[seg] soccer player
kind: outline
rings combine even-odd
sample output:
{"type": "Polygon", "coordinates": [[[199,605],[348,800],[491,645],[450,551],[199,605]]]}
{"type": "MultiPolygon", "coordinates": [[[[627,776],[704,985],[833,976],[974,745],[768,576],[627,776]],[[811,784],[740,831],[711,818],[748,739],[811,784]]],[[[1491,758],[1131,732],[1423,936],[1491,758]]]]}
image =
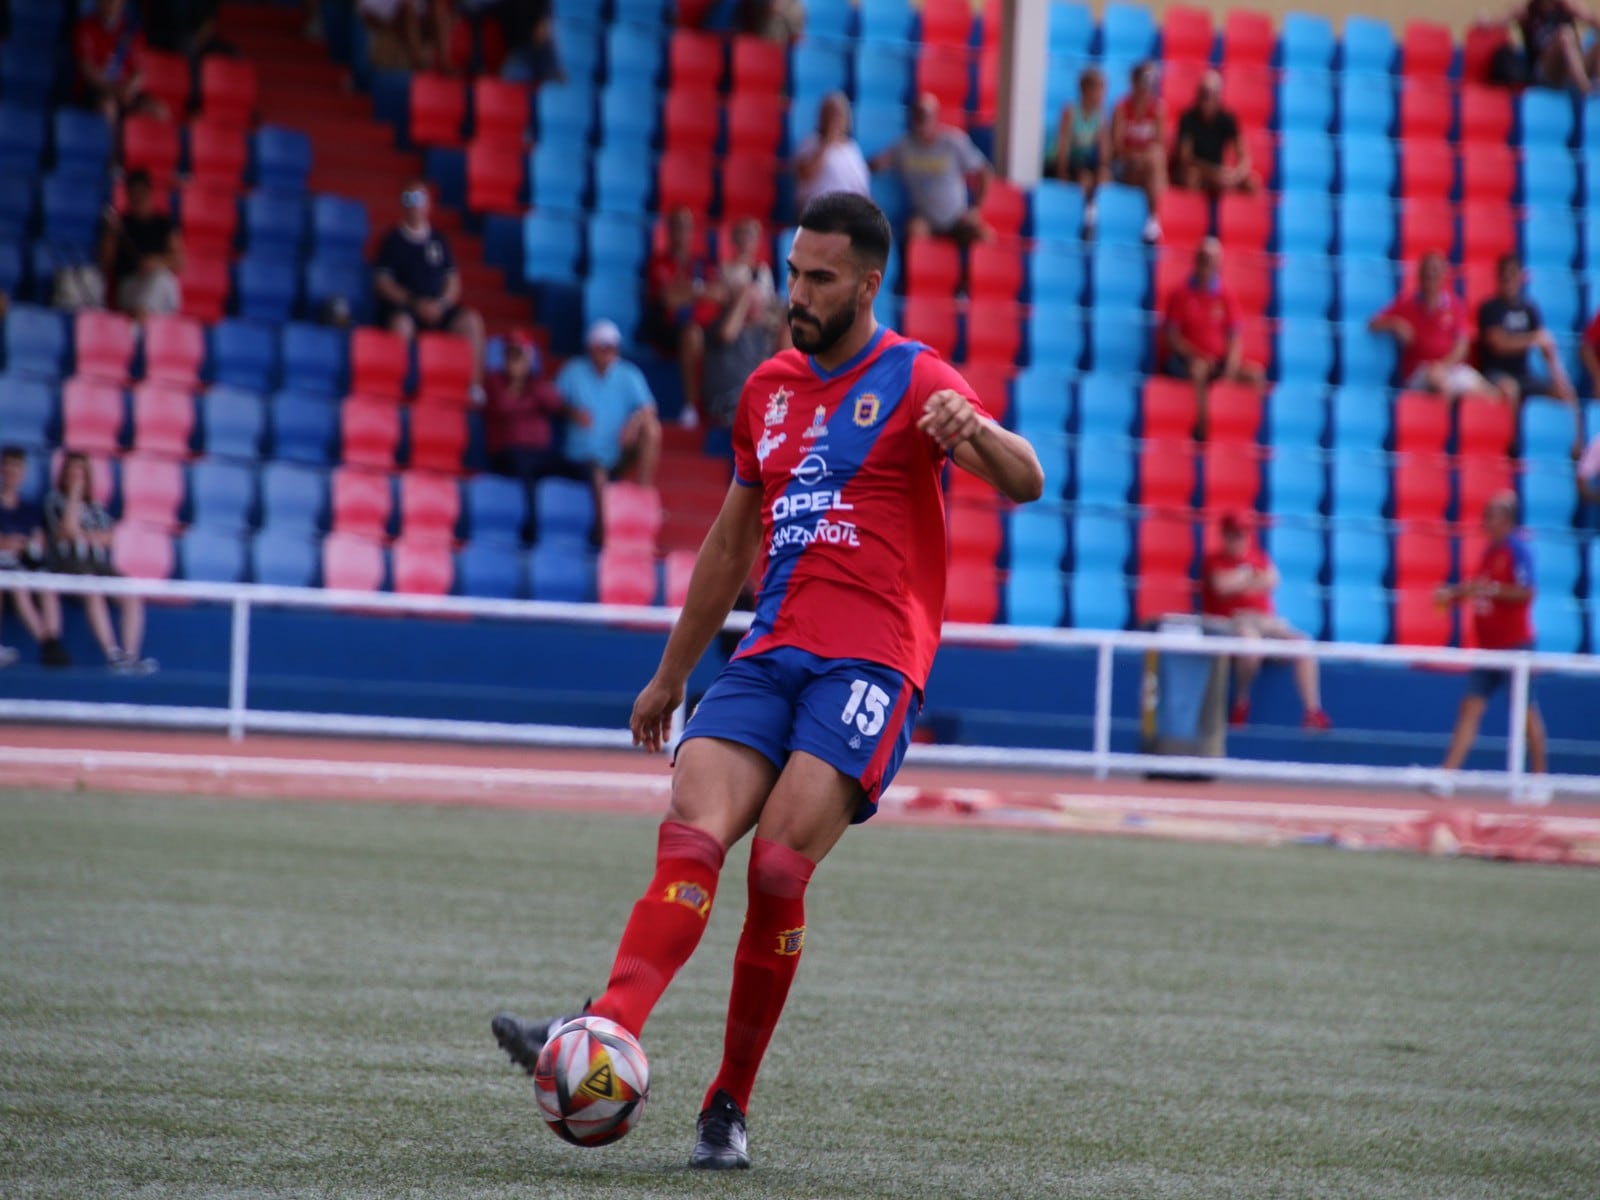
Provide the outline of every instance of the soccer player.
{"type": "MultiPolygon", "coordinates": [[[[671,800],[659,832],[655,875],[627,921],[606,990],[585,1009],[639,1034],[659,998],[702,937],[727,849],[753,830],[746,917],[735,958],[722,1065],[706,1094],[690,1166],[705,1169],[748,1168],[745,1118],[757,1070],[779,1018],[805,942],[804,895],[814,869],[852,824],[868,819],[905,753],[939,638],[948,568],[941,473],[948,459],[1022,503],[1042,494],[1043,472],[1029,443],[995,423],[964,378],[927,348],[878,325],[872,314],[890,248],[890,226],[868,198],[837,191],[817,197],[804,209],[788,261],[788,321],[794,345],[758,366],[743,389],[734,425],[735,473],[728,495],[699,552],[684,606],[654,675],[637,698],[629,723],[635,742],[651,752],[662,748],[692,669],[722,626],[759,552],[767,559],[751,629],[694,712],[677,747],[671,800]]],[[[527,1021],[502,1013],[492,1030],[513,1061],[530,1071],[548,1034],[571,1017],[527,1021]]]]}

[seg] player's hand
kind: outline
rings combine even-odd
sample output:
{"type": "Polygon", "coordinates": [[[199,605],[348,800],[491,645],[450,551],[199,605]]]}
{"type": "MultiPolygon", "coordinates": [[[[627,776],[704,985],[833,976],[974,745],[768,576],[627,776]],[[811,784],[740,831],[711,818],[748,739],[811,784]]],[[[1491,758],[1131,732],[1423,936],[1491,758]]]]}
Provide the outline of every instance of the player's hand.
{"type": "Polygon", "coordinates": [[[629,722],[634,744],[652,753],[661,750],[669,740],[673,714],[683,702],[685,691],[683,684],[672,685],[653,677],[636,699],[629,722]]]}
{"type": "Polygon", "coordinates": [[[973,437],[982,426],[982,420],[968,398],[954,389],[941,389],[930,396],[917,425],[918,429],[933,438],[944,451],[950,451],[973,437]]]}

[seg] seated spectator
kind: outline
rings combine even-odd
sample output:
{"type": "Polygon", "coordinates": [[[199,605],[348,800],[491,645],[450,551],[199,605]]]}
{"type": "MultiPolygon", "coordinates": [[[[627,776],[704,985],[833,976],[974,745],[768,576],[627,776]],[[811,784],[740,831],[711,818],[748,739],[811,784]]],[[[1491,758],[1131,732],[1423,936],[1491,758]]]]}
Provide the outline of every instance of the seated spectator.
{"type": "MultiPolygon", "coordinates": [[[[1231,623],[1233,636],[1249,639],[1307,640],[1307,635],[1295,629],[1275,613],[1272,596],[1279,583],[1278,571],[1264,551],[1253,543],[1249,533],[1237,515],[1227,513],[1220,522],[1221,546],[1206,557],[1202,569],[1202,614],[1231,623]]],[[[1331,729],[1331,722],[1320,703],[1318,661],[1305,656],[1292,659],[1296,686],[1304,708],[1303,727],[1318,732],[1331,729]]],[[[1232,726],[1241,727],[1248,723],[1250,689],[1263,661],[1259,656],[1240,656],[1235,658],[1235,691],[1229,719],[1232,726]]]]}
{"type": "Polygon", "coordinates": [[[1113,109],[1111,140],[1113,176],[1121,183],[1142,189],[1146,197],[1149,213],[1143,232],[1144,239],[1152,243],[1160,240],[1162,231],[1157,216],[1161,198],[1167,188],[1166,121],[1164,107],[1157,90],[1157,66],[1146,59],[1132,70],[1132,90],[1113,109]]]}
{"type": "MultiPolygon", "coordinates": [[[[112,562],[113,519],[93,498],[89,462],[83,453],[68,451],[61,461],[55,489],[47,496],[44,506],[47,569],[52,572],[109,576],[118,574],[112,562]]],[[[144,627],[144,606],[141,597],[130,595],[117,598],[122,619],[122,641],[119,646],[105,595],[85,595],[83,599],[90,627],[111,669],[118,674],[149,674],[157,669],[156,660],[140,656],[144,627]]]]}
{"type": "Polygon", "coordinates": [[[1222,246],[1216,238],[1206,238],[1195,250],[1193,275],[1167,297],[1159,348],[1167,374],[1190,380],[1194,385],[1197,409],[1196,437],[1205,438],[1208,421],[1208,392],[1211,382],[1226,381],[1259,384],[1266,374],[1260,364],[1244,361],[1236,306],[1220,281],[1222,246]]]}
{"type": "MultiPolygon", "coordinates": [[[[21,493],[27,465],[25,452],[18,446],[7,446],[0,450],[0,570],[13,571],[36,568],[44,560],[44,512],[37,503],[25,499],[21,493]]],[[[0,608],[9,599],[27,631],[41,647],[41,661],[48,666],[66,666],[70,661],[61,642],[61,611],[58,593],[42,589],[37,595],[24,587],[0,592],[0,608]]],[[[0,645],[0,667],[16,660],[16,651],[0,645]]]]}
{"type": "Polygon", "coordinates": [[[113,127],[125,113],[138,111],[166,117],[166,105],[145,93],[141,71],[141,58],[145,52],[145,42],[134,20],[127,14],[125,0],[96,0],[92,12],[80,18],[74,28],[73,43],[79,98],[86,106],[97,109],[113,127]]]}
{"type": "Polygon", "coordinates": [[[225,47],[215,36],[221,0],[143,0],[143,24],[151,44],[159,49],[195,58],[207,53],[224,51],[225,47]]]}
{"type": "Polygon", "coordinates": [[[102,223],[100,238],[100,260],[104,279],[108,281],[116,308],[139,320],[176,313],[181,307],[182,297],[178,273],[182,270],[183,258],[181,238],[172,219],[157,209],[151,177],[144,169],[135,169],[125,179],[126,204],[121,214],[108,208],[102,223]]]}
{"type": "Polygon", "coordinates": [[[784,308],[776,293],[771,269],[760,257],[761,223],[753,218],[737,222],[732,231],[733,257],[722,267],[722,279],[728,298],[717,320],[710,326],[704,373],[704,390],[709,422],[724,427],[731,426],[743,385],[753,370],[787,342],[787,324],[783,319],[784,308]]]}
{"type": "Polygon", "coordinates": [[[1582,450],[1582,415],[1574,389],[1559,358],[1554,338],[1544,325],[1538,307],[1525,295],[1526,273],[1517,255],[1504,255],[1497,264],[1497,294],[1481,304],[1478,315],[1479,365],[1481,372],[1503,400],[1515,410],[1529,393],[1549,394],[1572,406],[1575,418],[1574,455],[1582,450]],[[1538,349],[1545,365],[1545,379],[1537,378],[1530,369],[1529,350],[1538,349]]]}
{"type": "Polygon", "coordinates": [[[1079,74],[1079,92],[1077,101],[1063,105],[1059,117],[1054,152],[1047,164],[1046,175],[1067,182],[1075,182],[1082,188],[1085,202],[1082,225],[1085,236],[1092,236],[1096,220],[1095,195],[1098,186],[1110,179],[1111,159],[1110,129],[1104,112],[1105,78],[1098,67],[1087,67],[1079,74]]]}
{"type": "Polygon", "coordinates": [[[1590,440],[1580,456],[1577,464],[1576,477],[1581,500],[1594,504],[1600,505],[1600,432],[1590,440]]]}
{"type": "Polygon", "coordinates": [[[817,130],[802,138],[795,151],[793,162],[796,184],[796,211],[801,211],[816,196],[835,191],[850,192],[866,196],[870,194],[870,174],[868,165],[859,145],[852,136],[852,113],[849,99],[841,92],[832,92],[825,97],[819,109],[817,130]]]}
{"type": "Polygon", "coordinates": [[[1575,0],[1525,0],[1515,10],[1512,18],[1520,29],[1530,82],[1541,86],[1587,93],[1600,73],[1600,41],[1585,49],[1579,27],[1600,32],[1600,20],[1575,0]]]}
{"type": "Polygon", "coordinates": [[[482,402],[483,321],[477,311],[461,304],[461,279],[446,239],[432,227],[429,218],[429,195],[426,182],[417,180],[408,183],[401,194],[402,218],[400,224],[385,234],[376,258],[375,289],[379,299],[378,324],[410,340],[418,331],[443,331],[466,336],[473,348],[472,394],[475,402],[482,402]]]}
{"type": "Polygon", "coordinates": [[[428,71],[444,65],[443,47],[447,44],[450,20],[449,0],[357,0],[357,11],[368,33],[368,53],[373,66],[382,69],[428,71]]]}
{"type": "Polygon", "coordinates": [[[1443,255],[1436,251],[1425,253],[1418,266],[1418,291],[1399,296],[1369,322],[1369,331],[1392,334],[1400,346],[1400,376],[1402,388],[1434,392],[1453,400],[1466,392],[1493,393],[1493,389],[1478,371],[1465,362],[1470,344],[1469,326],[1462,302],[1445,284],[1447,267],[1443,255]]]}
{"type": "Polygon", "coordinates": [[[586,481],[591,477],[588,469],[565,458],[560,443],[561,425],[569,415],[567,404],[553,382],[542,376],[538,346],[527,331],[515,330],[506,336],[505,369],[486,375],[484,421],[491,466],[497,473],[533,482],[550,475],[586,481]]]}
{"type": "Polygon", "coordinates": [[[1579,350],[1580,360],[1587,377],[1587,389],[1583,395],[1592,397],[1600,393],[1600,311],[1597,312],[1585,329],[1580,341],[1579,350]]]}
{"type": "Polygon", "coordinates": [[[803,33],[805,21],[805,8],[801,0],[739,0],[735,25],[737,32],[763,37],[786,46],[803,33]]]}
{"type": "Polygon", "coordinates": [[[566,403],[569,415],[566,445],[567,458],[587,465],[597,493],[596,540],[603,526],[604,483],[634,470],[639,484],[653,487],[661,450],[662,434],[654,397],[643,374],[636,365],[621,358],[621,332],[614,322],[601,318],[590,325],[586,334],[586,354],[568,361],[557,376],[556,385],[566,403]]]}
{"type": "Polygon", "coordinates": [[[490,0],[486,7],[499,14],[508,51],[500,73],[505,80],[533,85],[566,82],[567,76],[562,65],[555,37],[551,0],[490,0]]]}
{"type": "Polygon", "coordinates": [[[872,170],[895,169],[906,187],[912,212],[905,231],[908,239],[930,235],[951,238],[964,245],[993,236],[978,210],[994,170],[964,130],[940,123],[938,97],[923,93],[913,109],[910,132],[871,161],[872,170]]]}
{"type": "Polygon", "coordinates": [[[703,405],[701,372],[705,349],[705,327],[716,319],[726,295],[713,273],[711,262],[700,252],[700,241],[693,213],[681,206],[667,216],[667,246],[653,255],[647,267],[645,325],[648,339],[664,354],[678,360],[685,399],[682,421],[688,426],[697,422],[703,405]]]}
{"type": "Polygon", "coordinates": [[[1260,181],[1252,168],[1248,148],[1241,135],[1237,117],[1222,104],[1222,78],[1219,72],[1209,69],[1202,79],[1192,105],[1179,118],[1175,179],[1180,188],[1203,190],[1214,197],[1228,191],[1252,193],[1259,189],[1260,181]]]}

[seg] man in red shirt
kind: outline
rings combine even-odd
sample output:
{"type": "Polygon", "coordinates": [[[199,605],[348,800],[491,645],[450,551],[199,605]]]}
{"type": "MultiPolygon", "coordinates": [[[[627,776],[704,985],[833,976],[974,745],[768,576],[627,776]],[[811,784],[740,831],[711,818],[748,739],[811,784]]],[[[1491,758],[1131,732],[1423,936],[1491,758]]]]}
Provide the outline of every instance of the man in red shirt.
{"type": "MultiPolygon", "coordinates": [[[[690,673],[722,626],[758,556],[765,565],[752,627],[693,713],[677,746],[672,796],[659,836],[655,875],[627,922],[606,990],[587,1009],[638,1034],[668,984],[701,940],[727,849],[753,831],[745,921],[735,958],[722,1065],[706,1096],[690,1166],[699,1169],[748,1168],[745,1114],[755,1076],[783,1007],[806,939],[805,893],[814,868],[853,824],[868,819],[905,752],[940,636],[948,565],[942,474],[951,461],[1020,503],[1040,497],[1044,475],[1030,444],[990,418],[968,382],[927,347],[878,326],[873,311],[892,241],[888,221],[870,198],[836,191],[816,198],[803,210],[788,261],[788,317],[794,347],[769,358],[748,378],[734,421],[735,474],[722,509],[700,549],[683,608],[654,675],[635,702],[630,724],[635,742],[654,752],[665,746],[690,673]]],[[[549,1034],[567,1018],[527,1022],[504,1013],[493,1021],[495,1037],[516,1063],[530,1070],[549,1034]]]]}
{"type": "Polygon", "coordinates": [[[1232,298],[1223,287],[1220,276],[1222,247],[1216,238],[1206,238],[1195,250],[1193,274],[1187,282],[1174,289],[1167,299],[1159,346],[1167,374],[1191,380],[1195,390],[1197,413],[1197,435],[1204,439],[1207,422],[1208,385],[1216,380],[1260,384],[1265,376],[1261,365],[1243,360],[1238,318],[1232,298]]]}
{"type": "Polygon", "coordinates": [[[717,320],[728,297],[711,263],[696,247],[697,233],[694,216],[686,206],[671,211],[666,220],[667,246],[652,255],[646,271],[647,327],[651,338],[662,352],[678,358],[685,398],[682,420],[685,425],[697,424],[703,409],[701,369],[705,351],[705,328],[717,320]]]}
{"type": "Polygon", "coordinates": [[[1447,264],[1443,255],[1433,250],[1422,257],[1418,267],[1418,291],[1400,295],[1369,322],[1369,331],[1394,335],[1400,349],[1399,375],[1404,388],[1438,393],[1453,400],[1465,393],[1499,394],[1466,360],[1470,346],[1471,326],[1463,302],[1446,287],[1447,264]]]}
{"type": "MultiPolygon", "coordinates": [[[[1469,604],[1479,646],[1491,650],[1532,650],[1535,638],[1529,611],[1536,591],[1533,559],[1525,540],[1518,533],[1518,502],[1514,491],[1498,493],[1484,509],[1484,528],[1490,539],[1474,575],[1437,591],[1437,602],[1442,606],[1464,601],[1469,604]]],[[[1450,770],[1460,769],[1474,743],[1484,711],[1493,695],[1510,680],[1511,672],[1500,668],[1475,668],[1470,671],[1443,768],[1450,770]]],[[[1526,728],[1528,757],[1532,771],[1543,774],[1547,769],[1546,733],[1540,712],[1530,693],[1526,728]]]]}
{"type": "Polygon", "coordinates": [[[81,98],[101,113],[113,127],[124,112],[142,110],[160,116],[166,116],[165,107],[160,101],[145,95],[140,70],[140,60],[145,51],[145,40],[127,17],[124,0],[97,0],[94,12],[79,19],[74,29],[73,44],[81,98]]]}
{"type": "MultiPolygon", "coordinates": [[[[1240,518],[1230,512],[1220,522],[1221,546],[1206,557],[1202,570],[1202,615],[1231,622],[1233,636],[1255,639],[1306,640],[1306,636],[1276,614],[1271,597],[1279,582],[1278,571],[1264,551],[1254,543],[1240,518]]],[[[1319,663],[1313,658],[1300,657],[1292,660],[1297,690],[1304,707],[1303,725],[1311,731],[1327,731],[1332,723],[1320,703],[1319,663]]],[[[1235,658],[1236,684],[1229,724],[1238,727],[1248,723],[1250,688],[1263,662],[1260,656],[1239,656],[1235,658]]]]}

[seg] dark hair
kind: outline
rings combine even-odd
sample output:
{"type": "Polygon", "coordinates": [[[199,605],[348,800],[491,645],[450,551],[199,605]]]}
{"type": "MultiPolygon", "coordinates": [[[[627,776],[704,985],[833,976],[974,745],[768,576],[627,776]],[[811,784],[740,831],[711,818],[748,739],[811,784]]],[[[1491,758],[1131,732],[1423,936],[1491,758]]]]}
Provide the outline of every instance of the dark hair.
{"type": "Polygon", "coordinates": [[[130,190],[137,186],[143,186],[147,188],[152,187],[152,178],[148,170],[141,167],[128,172],[124,179],[125,188],[130,190]]]}
{"type": "Polygon", "coordinates": [[[55,484],[57,491],[64,491],[68,470],[75,461],[82,462],[92,485],[92,470],[90,466],[88,455],[81,451],[69,450],[63,454],[58,467],[55,484]]]}
{"type": "Polygon", "coordinates": [[[855,193],[835,191],[818,196],[807,204],[798,221],[799,228],[818,233],[841,233],[848,236],[852,250],[867,268],[882,271],[886,266],[892,240],[890,226],[883,212],[870,198],[855,193]]]}
{"type": "Polygon", "coordinates": [[[12,444],[8,444],[0,447],[0,460],[17,459],[25,460],[27,456],[25,451],[20,445],[12,444]]]}
{"type": "Polygon", "coordinates": [[[1497,274],[1502,273],[1510,266],[1521,270],[1522,264],[1519,256],[1515,253],[1506,253],[1499,257],[1496,263],[1497,274]]]}

